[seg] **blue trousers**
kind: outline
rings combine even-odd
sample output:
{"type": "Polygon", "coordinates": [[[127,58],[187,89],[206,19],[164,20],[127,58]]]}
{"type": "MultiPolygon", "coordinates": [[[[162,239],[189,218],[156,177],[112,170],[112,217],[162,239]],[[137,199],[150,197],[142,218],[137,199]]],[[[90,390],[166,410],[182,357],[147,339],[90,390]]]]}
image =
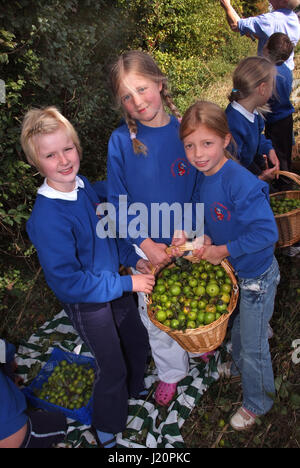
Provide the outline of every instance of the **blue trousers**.
{"type": "Polygon", "coordinates": [[[233,363],[231,369],[233,375],[241,374],[243,393],[243,406],[255,414],[260,415],[267,413],[273,405],[273,401],[269,394],[275,394],[274,377],[268,339],[268,324],[272,316],[274,308],[274,303],[277,287],[280,280],[280,276],[278,264],[275,256],[271,265],[263,274],[256,278],[239,278],[240,294],[240,304],[239,313],[234,320],[231,333],[232,345],[232,353],[233,363]]]}
{"type": "Polygon", "coordinates": [[[74,327],[95,358],[96,364],[96,374],[93,392],[93,408],[92,425],[98,430],[115,434],[125,430],[128,412],[128,398],[137,396],[144,387],[144,375],[149,348],[148,337],[146,330],[142,323],[132,294],[125,294],[124,296],[109,303],[87,304],[64,304],[64,308],[74,327]]]}

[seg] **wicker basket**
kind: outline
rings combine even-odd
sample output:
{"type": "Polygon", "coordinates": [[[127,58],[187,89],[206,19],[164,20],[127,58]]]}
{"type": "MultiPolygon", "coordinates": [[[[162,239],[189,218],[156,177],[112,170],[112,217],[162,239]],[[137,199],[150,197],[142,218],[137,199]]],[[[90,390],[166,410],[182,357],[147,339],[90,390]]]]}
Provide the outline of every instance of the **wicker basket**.
{"type": "MultiPolygon", "coordinates": [[[[223,260],[221,264],[230,278],[233,286],[230,301],[228,305],[228,313],[222,315],[215,321],[210,324],[195,329],[177,330],[173,330],[156,320],[154,312],[152,308],[151,296],[148,301],[148,315],[153,324],[173,338],[184,349],[189,352],[197,352],[202,353],[214,350],[221,345],[224,340],[226,333],[229,318],[236,306],[239,294],[239,290],[235,276],[231,265],[227,260],[223,260]]],[[[195,257],[189,256],[185,259],[192,261],[195,261],[195,257]]]]}
{"type": "MultiPolygon", "coordinates": [[[[277,247],[286,247],[291,246],[299,241],[300,241],[300,207],[287,213],[276,215],[275,216],[278,228],[279,235],[279,239],[277,243],[277,247]]],[[[276,193],[270,195],[270,197],[275,197],[279,199],[287,198],[290,199],[300,199],[300,190],[293,190],[291,191],[284,191],[276,193]]],[[[300,185],[300,176],[296,174],[285,171],[278,171],[277,173],[284,176],[289,178],[300,185]]]]}

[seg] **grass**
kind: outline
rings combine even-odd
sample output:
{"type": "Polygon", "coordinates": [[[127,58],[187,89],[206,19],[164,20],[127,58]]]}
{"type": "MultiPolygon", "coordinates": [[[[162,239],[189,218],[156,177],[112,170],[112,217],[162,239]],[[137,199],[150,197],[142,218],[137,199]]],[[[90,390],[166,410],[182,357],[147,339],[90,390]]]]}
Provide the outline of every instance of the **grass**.
{"type": "MultiPolygon", "coordinates": [[[[232,430],[228,423],[229,417],[242,401],[242,391],[239,383],[220,380],[212,385],[204,395],[183,427],[182,432],[187,448],[220,448],[233,447],[238,448],[263,447],[274,448],[279,447],[300,448],[300,363],[296,364],[292,359],[292,342],[300,338],[300,258],[284,257],[278,249],[276,253],[281,271],[281,280],[276,298],[275,309],[271,324],[275,335],[270,341],[270,345],[277,392],[272,410],[265,416],[259,419],[253,429],[244,433],[239,433],[232,430]]],[[[0,336],[6,338],[17,346],[28,338],[41,325],[60,311],[61,307],[45,283],[43,274],[37,265],[28,281],[28,291],[16,295],[13,285],[7,285],[7,293],[2,301],[0,309],[0,336]]],[[[224,108],[227,104],[226,96],[231,88],[231,73],[213,83],[199,93],[198,97],[216,102],[224,108]]],[[[300,134],[300,104],[297,104],[294,118],[296,143],[300,134]]],[[[296,63],[295,78],[300,80],[300,55],[296,54],[296,63]]],[[[298,97],[299,91],[295,90],[294,96],[298,97]]]]}
{"type": "Polygon", "coordinates": [[[203,396],[199,405],[195,408],[183,427],[182,434],[187,447],[192,448],[256,448],[260,447],[269,448],[300,448],[300,426],[299,422],[300,410],[300,364],[293,363],[292,356],[292,342],[296,339],[300,339],[300,258],[286,257],[277,250],[276,255],[279,262],[281,273],[281,280],[277,294],[274,314],[271,323],[275,335],[270,341],[270,345],[277,392],[272,410],[266,415],[258,419],[256,425],[251,430],[241,433],[234,431],[228,423],[230,416],[241,403],[242,399],[242,391],[240,382],[231,382],[223,378],[212,385],[203,396]]]}
{"type": "MultiPolygon", "coordinates": [[[[242,402],[242,390],[239,382],[229,382],[222,379],[213,384],[203,396],[200,403],[183,426],[182,434],[187,447],[194,448],[300,448],[300,363],[293,363],[292,356],[294,350],[292,346],[293,340],[299,340],[300,347],[300,257],[285,257],[278,248],[275,253],[279,263],[281,274],[281,280],[277,293],[274,313],[271,324],[275,334],[270,341],[270,346],[277,393],[275,398],[273,407],[267,415],[258,419],[256,424],[251,430],[241,433],[234,431],[228,423],[231,415],[242,402]]],[[[225,108],[228,102],[226,96],[232,87],[230,74],[207,88],[202,94],[201,98],[213,101],[225,108]]],[[[300,102],[295,101],[294,130],[297,149],[300,145],[300,102]]],[[[299,80],[293,94],[294,99],[300,95],[300,55],[298,50],[295,59],[296,66],[294,73],[295,81],[299,80]]],[[[298,355],[300,357],[300,348],[298,355]]]]}

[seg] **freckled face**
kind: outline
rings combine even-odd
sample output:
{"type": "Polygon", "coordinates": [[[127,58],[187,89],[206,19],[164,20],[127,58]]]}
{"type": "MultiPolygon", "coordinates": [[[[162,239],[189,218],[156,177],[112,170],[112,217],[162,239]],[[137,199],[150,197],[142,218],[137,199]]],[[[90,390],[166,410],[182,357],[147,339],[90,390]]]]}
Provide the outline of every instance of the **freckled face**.
{"type": "Polygon", "coordinates": [[[201,123],[196,130],[183,139],[183,142],[187,158],[192,165],[207,176],[215,174],[224,164],[227,160],[224,151],[230,142],[231,135],[229,134],[222,138],[213,131],[201,123]]]}
{"type": "Polygon", "coordinates": [[[119,88],[119,96],[123,109],[133,118],[139,121],[144,125],[153,127],[160,126],[165,123],[167,115],[164,109],[162,99],[160,93],[162,89],[162,82],[157,82],[138,74],[129,71],[124,77],[119,88]]]}

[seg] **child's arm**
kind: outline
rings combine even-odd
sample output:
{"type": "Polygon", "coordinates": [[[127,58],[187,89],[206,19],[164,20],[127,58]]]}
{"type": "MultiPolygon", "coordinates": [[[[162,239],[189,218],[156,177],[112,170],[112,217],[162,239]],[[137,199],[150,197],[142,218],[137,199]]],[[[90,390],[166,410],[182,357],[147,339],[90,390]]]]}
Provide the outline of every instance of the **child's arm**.
{"type": "Polygon", "coordinates": [[[269,182],[273,180],[277,176],[275,175],[276,169],[276,167],[272,168],[269,168],[262,171],[260,175],[258,175],[258,178],[263,181],[269,182]]]}
{"type": "Polygon", "coordinates": [[[120,263],[126,267],[132,267],[136,269],[136,266],[138,262],[141,258],[136,252],[132,244],[127,241],[128,240],[122,239],[121,239],[117,237],[116,239],[118,247],[120,260],[120,263]]]}
{"type": "Polygon", "coordinates": [[[271,162],[276,168],[278,171],[280,166],[278,158],[275,151],[271,140],[266,138],[263,132],[265,127],[265,123],[263,118],[260,115],[258,118],[258,126],[260,134],[259,139],[259,143],[257,153],[262,155],[264,154],[268,155],[269,159],[271,162]]]}
{"type": "MultiPolygon", "coordinates": [[[[122,296],[124,292],[129,292],[133,290],[133,286],[132,275],[127,275],[121,276],[118,272],[100,268],[90,269],[83,266],[78,256],[76,238],[74,237],[73,226],[64,217],[56,216],[47,216],[47,222],[43,219],[34,226],[30,221],[27,224],[28,233],[37,250],[39,260],[44,272],[47,283],[61,302],[66,303],[89,303],[108,302],[122,296]]],[[[103,240],[103,256],[111,255],[111,250],[114,244],[103,240]]],[[[148,281],[146,277],[145,284],[141,284],[141,288],[145,286],[149,290],[148,281]]],[[[118,255],[117,249],[115,249],[113,254],[118,255]]],[[[116,270],[120,262],[116,261],[116,270]]]]}
{"type": "Polygon", "coordinates": [[[155,278],[153,274],[137,274],[131,276],[132,282],[132,291],[135,292],[143,292],[147,294],[150,294],[155,284],[155,278]]]}
{"type": "Polygon", "coordinates": [[[202,259],[207,261],[215,265],[216,265],[220,264],[222,260],[230,255],[228,249],[226,245],[214,246],[216,245],[204,245],[203,248],[203,252],[201,256],[202,259]]]}
{"type": "Polygon", "coordinates": [[[141,273],[148,274],[152,272],[151,265],[149,261],[142,258],[137,254],[133,246],[127,240],[117,238],[118,245],[120,257],[120,263],[126,267],[132,267],[141,273]]]}
{"type": "MultiPolygon", "coordinates": [[[[133,214],[129,214],[129,208],[132,202],[129,195],[126,181],[125,162],[124,163],[125,156],[122,152],[118,136],[112,135],[109,141],[108,147],[107,170],[107,201],[113,204],[116,214],[116,229],[119,234],[131,243],[140,247],[141,242],[148,238],[148,218],[141,220],[143,212],[139,218],[139,234],[136,238],[136,231],[134,231],[135,223],[131,223],[137,216],[133,214]]],[[[131,177],[135,177],[133,173],[131,177]]]]}
{"type": "Polygon", "coordinates": [[[230,0],[220,0],[221,5],[224,9],[226,13],[226,15],[227,21],[230,27],[233,31],[238,31],[238,22],[240,19],[239,15],[237,13],[230,3],[230,0]]]}
{"type": "Polygon", "coordinates": [[[142,258],[140,258],[136,265],[136,270],[140,272],[141,273],[147,274],[151,273],[152,275],[152,266],[150,262],[149,261],[142,258]]]}
{"type": "Polygon", "coordinates": [[[149,238],[146,238],[140,245],[140,247],[143,251],[152,265],[155,267],[156,266],[163,266],[167,265],[170,261],[171,260],[171,256],[166,253],[166,251],[167,245],[162,243],[158,243],[149,238]]]}
{"type": "Polygon", "coordinates": [[[234,240],[228,240],[227,247],[230,257],[237,258],[245,254],[249,254],[257,252],[271,246],[275,245],[278,239],[278,228],[269,202],[268,185],[259,182],[252,191],[244,193],[239,192],[234,194],[234,199],[236,218],[240,226],[244,226],[244,233],[234,240]]]}
{"type": "Polygon", "coordinates": [[[273,165],[276,171],[279,171],[280,169],[280,163],[276,153],[274,149],[272,148],[269,152],[268,157],[269,155],[269,159],[273,165]]]}

